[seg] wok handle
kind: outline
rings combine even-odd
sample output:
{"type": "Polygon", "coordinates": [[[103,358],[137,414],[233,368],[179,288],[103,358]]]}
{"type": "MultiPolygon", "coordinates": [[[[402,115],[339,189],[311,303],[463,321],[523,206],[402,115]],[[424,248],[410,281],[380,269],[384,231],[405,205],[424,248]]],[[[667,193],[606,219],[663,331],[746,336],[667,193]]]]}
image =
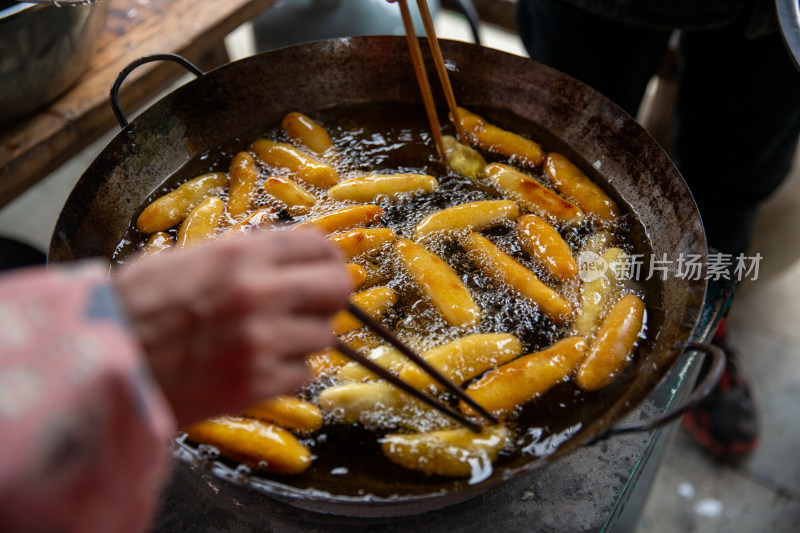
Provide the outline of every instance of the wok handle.
{"type": "Polygon", "coordinates": [[[586,444],[590,445],[615,435],[627,433],[652,430],[661,427],[683,415],[702,401],[705,397],[709,395],[721,378],[726,362],[726,355],[720,347],[708,343],[692,342],[688,344],[689,349],[705,352],[712,357],[712,363],[706,375],[683,404],[676,406],[660,416],[647,420],[614,426],[597,436],[586,444]]]}
{"type": "Polygon", "coordinates": [[[466,17],[468,23],[473,36],[474,43],[480,46],[481,42],[479,31],[481,20],[478,12],[472,0],[445,0],[445,7],[458,12],[466,17]]]}
{"type": "Polygon", "coordinates": [[[203,71],[183,57],[177,54],[169,53],[161,53],[143,56],[131,62],[119,73],[112,86],[110,92],[110,102],[114,113],[122,129],[126,128],[128,124],[128,120],[124,115],[119,104],[118,94],[122,83],[133,70],[144,64],[157,61],[171,61],[177,63],[199,78],[205,74],[203,71]]]}

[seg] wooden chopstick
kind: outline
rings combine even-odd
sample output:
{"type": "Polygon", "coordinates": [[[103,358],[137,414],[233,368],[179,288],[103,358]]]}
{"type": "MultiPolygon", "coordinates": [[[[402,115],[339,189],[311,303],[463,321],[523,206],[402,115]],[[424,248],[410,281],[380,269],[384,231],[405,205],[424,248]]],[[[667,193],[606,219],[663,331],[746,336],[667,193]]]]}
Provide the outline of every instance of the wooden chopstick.
{"type": "Polygon", "coordinates": [[[468,139],[462,126],[454,94],[436,34],[434,24],[427,4],[427,0],[417,0],[418,8],[422,18],[431,52],[445,96],[456,130],[459,141],[463,144],[468,144],[468,139]]]}
{"type": "Polygon", "coordinates": [[[499,423],[497,419],[467,394],[462,389],[405,344],[388,329],[352,302],[347,302],[346,310],[397,349],[421,368],[431,377],[448,391],[471,407],[483,417],[494,424],[499,423]]]}
{"type": "Polygon", "coordinates": [[[427,115],[437,149],[441,157],[445,159],[445,149],[441,132],[441,127],[438,117],[429,80],[427,76],[421,51],[416,35],[408,5],[406,0],[398,0],[405,30],[407,42],[415,72],[423,99],[427,115]]]}
{"type": "Polygon", "coordinates": [[[439,402],[435,399],[414,388],[394,374],[357,352],[337,338],[334,344],[335,349],[354,361],[364,366],[372,372],[385,379],[402,390],[463,425],[475,433],[481,433],[481,427],[477,424],[468,420],[464,417],[449,407],[439,402]]]}

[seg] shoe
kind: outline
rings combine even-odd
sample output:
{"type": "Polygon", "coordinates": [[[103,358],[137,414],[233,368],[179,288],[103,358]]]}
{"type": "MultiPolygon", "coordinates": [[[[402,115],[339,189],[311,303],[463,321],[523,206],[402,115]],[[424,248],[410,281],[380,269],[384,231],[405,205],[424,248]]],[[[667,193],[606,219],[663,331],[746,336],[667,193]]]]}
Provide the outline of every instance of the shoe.
{"type": "Polygon", "coordinates": [[[713,342],[726,352],[726,365],[718,384],[712,392],[695,407],[685,414],[682,419],[682,426],[701,446],[714,455],[721,457],[734,457],[746,454],[755,449],[758,443],[758,429],[757,410],[747,383],[738,371],[733,360],[733,352],[721,339],[715,338],[713,342]]]}

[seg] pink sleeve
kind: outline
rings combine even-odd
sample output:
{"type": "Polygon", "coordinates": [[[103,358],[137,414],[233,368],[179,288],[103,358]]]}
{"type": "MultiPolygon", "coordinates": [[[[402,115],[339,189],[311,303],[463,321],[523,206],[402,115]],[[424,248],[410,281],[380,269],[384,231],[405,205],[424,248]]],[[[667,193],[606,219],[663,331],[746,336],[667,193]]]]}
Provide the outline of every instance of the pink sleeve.
{"type": "Polygon", "coordinates": [[[175,425],[170,409],[150,375],[139,350],[127,330],[106,277],[108,268],[95,261],[66,268],[31,268],[0,277],[0,523],[5,531],[146,532],[170,462],[170,437],[175,425]]]}

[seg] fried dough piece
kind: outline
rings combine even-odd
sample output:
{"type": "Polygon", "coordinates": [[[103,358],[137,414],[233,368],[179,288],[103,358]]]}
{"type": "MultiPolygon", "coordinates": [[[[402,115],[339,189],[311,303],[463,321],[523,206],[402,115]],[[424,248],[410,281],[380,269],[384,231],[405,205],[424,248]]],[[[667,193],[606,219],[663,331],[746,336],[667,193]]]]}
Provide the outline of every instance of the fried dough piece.
{"type": "Polygon", "coordinates": [[[453,136],[446,135],[442,138],[445,150],[445,158],[449,167],[456,172],[475,180],[483,174],[486,162],[479,152],[457,141],[453,136]]]}
{"type": "Polygon", "coordinates": [[[381,439],[381,447],[385,456],[398,465],[411,470],[420,471],[428,475],[437,475],[451,477],[467,477],[472,476],[476,479],[491,471],[491,465],[511,437],[511,432],[503,426],[486,427],[479,435],[466,428],[462,428],[415,434],[390,434],[381,439]]]}
{"type": "Polygon", "coordinates": [[[242,462],[256,469],[281,474],[289,475],[302,473],[311,465],[312,454],[288,431],[273,424],[254,419],[229,416],[222,416],[192,424],[184,429],[191,440],[217,447],[223,455],[237,461],[242,462]]]}
{"type": "Polygon", "coordinates": [[[351,200],[358,202],[372,202],[381,197],[395,199],[402,195],[429,192],[435,190],[439,182],[432,176],[424,174],[375,174],[373,175],[361,176],[342,181],[330,188],[327,195],[332,199],[339,201],[351,200]]]}
{"type": "Polygon", "coordinates": [[[419,431],[428,431],[452,426],[450,419],[429,406],[386,381],[375,381],[348,383],[326,388],[319,394],[319,404],[323,411],[336,422],[346,424],[360,423],[366,426],[384,429],[400,426],[419,431]]]}
{"type": "Polygon", "coordinates": [[[236,235],[250,233],[253,229],[264,228],[269,226],[279,219],[278,210],[271,206],[267,206],[254,211],[238,222],[226,229],[218,238],[225,238],[236,235]]]}
{"type": "Polygon", "coordinates": [[[588,354],[578,370],[576,377],[576,382],[583,390],[592,391],[602,388],[608,385],[622,372],[629,362],[645,319],[645,306],[642,300],[633,294],[627,294],[618,301],[611,309],[603,321],[589,349],[588,354]]]}
{"type": "Polygon", "coordinates": [[[558,324],[567,322],[573,313],[570,303],[549,287],[538,279],[534,273],[513,258],[502,251],[487,238],[477,233],[473,233],[462,239],[462,245],[471,261],[486,275],[497,283],[504,285],[515,292],[537,304],[540,310],[558,324]]]}
{"type": "MultiPolygon", "coordinates": [[[[331,348],[329,348],[310,354],[306,356],[306,362],[312,380],[325,376],[333,376],[343,367],[351,362],[350,358],[336,350],[331,348]]],[[[380,339],[370,333],[366,334],[359,332],[342,335],[341,341],[355,350],[364,353],[364,351],[371,350],[380,345],[380,339]]]]}
{"type": "MultiPolygon", "coordinates": [[[[586,356],[588,345],[582,337],[571,337],[561,340],[544,350],[526,355],[490,371],[466,389],[467,394],[485,409],[496,416],[506,416],[519,407],[539,397],[560,382],[566,381],[586,356]]],[[[462,411],[470,415],[476,414],[472,408],[462,401],[461,406],[462,411]]]]}
{"type": "Polygon", "coordinates": [[[339,178],[336,170],[329,165],[316,161],[290,144],[281,143],[262,138],[257,140],[251,144],[250,148],[262,162],[276,169],[285,169],[292,173],[297,179],[310,186],[325,189],[337,183],[339,178]]]}
{"type": "Polygon", "coordinates": [[[489,180],[519,203],[524,210],[561,223],[572,224],[578,223],[583,219],[584,213],[579,207],[541,184],[527,175],[509,166],[498,163],[491,163],[485,168],[485,173],[489,180]]]}
{"type": "Polygon", "coordinates": [[[567,198],[576,204],[585,212],[595,215],[600,222],[602,226],[609,227],[614,225],[621,215],[619,208],[613,200],[595,183],[590,179],[576,166],[564,156],[556,153],[549,153],[544,166],[545,171],[554,187],[567,198]]]}
{"type": "Polygon", "coordinates": [[[528,214],[519,218],[517,226],[517,235],[522,249],[545,267],[547,271],[562,282],[567,282],[575,278],[578,273],[578,266],[573,256],[570,248],[555,228],[543,219],[533,214],[528,214]]]}
{"type": "Polygon", "coordinates": [[[613,268],[614,265],[624,260],[625,254],[619,247],[608,248],[597,261],[606,270],[596,278],[584,283],[581,292],[578,310],[575,322],[575,330],[578,335],[590,338],[594,335],[608,309],[620,298],[622,287],[613,268]]]}
{"type": "Polygon", "coordinates": [[[581,248],[581,252],[592,252],[600,255],[610,246],[616,241],[615,237],[608,230],[600,230],[587,237],[581,248]]]}
{"type": "Polygon", "coordinates": [[[449,325],[457,327],[476,325],[479,321],[481,314],[480,308],[474,301],[470,292],[453,269],[444,261],[421,245],[407,239],[400,239],[395,244],[395,251],[405,269],[414,281],[431,300],[433,304],[449,325]]]}
{"type": "Polygon", "coordinates": [[[317,154],[322,155],[326,153],[332,146],[332,142],[326,129],[319,124],[300,112],[293,112],[287,114],[282,121],[282,126],[291,139],[296,141],[317,154]]]}
{"type": "MultiPolygon", "coordinates": [[[[367,358],[385,369],[395,372],[401,369],[408,361],[407,357],[394,347],[387,345],[382,345],[370,351],[367,358]]],[[[367,368],[356,362],[352,361],[341,368],[337,374],[337,378],[344,382],[363,381],[379,379],[379,377],[367,368]]]]}
{"type": "Polygon", "coordinates": [[[141,250],[141,257],[150,256],[159,254],[171,249],[175,246],[175,240],[168,232],[163,231],[152,234],[148,239],[141,250]]]}
{"type": "Polygon", "coordinates": [[[289,177],[273,175],[265,179],[262,185],[263,191],[286,205],[287,211],[294,216],[305,214],[316,204],[316,197],[289,177]]]}
{"type": "Polygon", "coordinates": [[[230,182],[228,193],[228,199],[226,207],[228,215],[235,218],[250,210],[252,207],[254,197],[257,187],[257,182],[259,175],[255,160],[249,152],[243,151],[236,154],[232,160],[229,172],[230,182]]]}
{"type": "Polygon", "coordinates": [[[365,269],[359,265],[353,264],[346,264],[346,267],[353,283],[354,288],[361,286],[365,282],[367,277],[367,273],[365,269]]]}
{"type": "MultiPolygon", "coordinates": [[[[507,333],[480,333],[465,336],[440,346],[435,347],[423,353],[422,357],[446,377],[458,385],[462,384],[490,369],[511,361],[522,353],[522,344],[515,336],[507,333]]],[[[442,392],[443,388],[415,363],[408,361],[400,371],[398,376],[418,390],[429,388],[442,392]]]]}
{"type": "Polygon", "coordinates": [[[345,260],[351,260],[362,255],[371,253],[390,243],[396,241],[397,237],[395,231],[389,228],[359,228],[342,233],[329,236],[328,239],[332,242],[338,245],[345,255],[345,260]]]}
{"type": "Polygon", "coordinates": [[[316,379],[325,376],[331,376],[337,373],[339,369],[345,366],[351,361],[348,357],[334,349],[330,348],[306,355],[306,364],[309,370],[310,379],[316,379]]]}
{"type": "Polygon", "coordinates": [[[311,226],[319,228],[329,234],[354,228],[354,227],[363,226],[379,221],[383,214],[383,210],[378,206],[370,204],[364,205],[356,205],[347,207],[331,212],[311,218],[293,227],[293,229],[305,228],[311,226]]]}
{"type": "Polygon", "coordinates": [[[316,405],[293,396],[279,396],[258,402],[241,413],[245,416],[273,423],[287,429],[303,432],[311,432],[319,430],[323,423],[323,415],[321,411],[316,405]]]}
{"type": "MultiPolygon", "coordinates": [[[[381,286],[383,287],[375,287],[356,293],[350,297],[351,302],[355,304],[372,317],[377,319],[388,311],[396,303],[397,297],[395,292],[392,288],[381,286]]],[[[360,328],[364,325],[347,311],[340,311],[331,319],[332,328],[334,335],[340,335],[360,328]]]]}
{"type": "Polygon", "coordinates": [[[507,200],[485,200],[458,205],[440,210],[429,215],[418,224],[414,233],[415,240],[432,234],[477,231],[483,230],[515,220],[519,215],[519,208],[515,202],[507,200]]]}
{"type": "Polygon", "coordinates": [[[197,177],[184,183],[172,191],[156,199],[145,208],[137,219],[137,229],[142,232],[148,234],[167,230],[177,225],[214,189],[227,187],[228,179],[226,173],[209,173],[197,177]]]}
{"type": "Polygon", "coordinates": [[[188,214],[180,226],[177,237],[177,247],[181,248],[207,241],[212,237],[216,229],[219,227],[224,211],[225,204],[220,198],[213,196],[204,200],[188,214]]]}
{"type": "Polygon", "coordinates": [[[462,126],[470,138],[473,144],[485,150],[512,158],[514,162],[525,166],[532,167],[540,165],[544,159],[544,152],[538,143],[519,135],[503,129],[489,123],[481,117],[459,106],[458,111],[462,126]]]}

